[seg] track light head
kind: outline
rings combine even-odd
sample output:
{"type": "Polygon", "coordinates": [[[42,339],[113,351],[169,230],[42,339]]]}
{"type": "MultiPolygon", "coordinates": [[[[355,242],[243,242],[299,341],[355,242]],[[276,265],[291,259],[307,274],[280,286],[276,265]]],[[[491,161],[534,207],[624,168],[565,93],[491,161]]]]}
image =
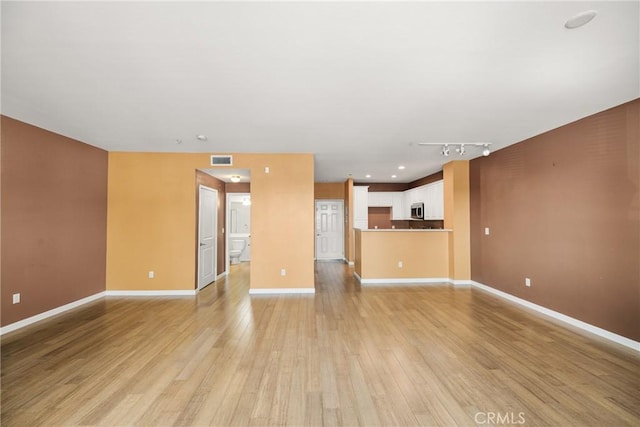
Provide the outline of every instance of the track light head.
{"type": "Polygon", "coordinates": [[[468,142],[466,143],[418,143],[418,145],[423,146],[440,146],[441,148],[440,152],[442,156],[449,156],[450,152],[450,145],[454,145],[456,153],[462,156],[466,154],[467,150],[466,146],[477,147],[482,147],[482,155],[486,156],[490,155],[490,147],[491,143],[479,142],[468,142]]]}

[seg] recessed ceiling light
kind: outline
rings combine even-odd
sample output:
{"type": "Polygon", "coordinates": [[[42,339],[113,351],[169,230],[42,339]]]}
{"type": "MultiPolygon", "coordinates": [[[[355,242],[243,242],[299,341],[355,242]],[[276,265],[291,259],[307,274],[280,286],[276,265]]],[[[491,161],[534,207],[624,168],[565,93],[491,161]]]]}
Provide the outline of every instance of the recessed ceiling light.
{"type": "Polygon", "coordinates": [[[564,26],[568,29],[575,29],[580,27],[590,22],[596,15],[597,11],[593,10],[589,10],[580,13],[572,17],[565,22],[564,26]]]}
{"type": "Polygon", "coordinates": [[[397,168],[400,170],[404,170],[405,168],[405,166],[401,165],[397,168]]]}
{"type": "Polygon", "coordinates": [[[234,175],[230,177],[231,182],[236,183],[240,182],[241,178],[241,177],[237,175],[234,175]]]}
{"type": "Polygon", "coordinates": [[[371,178],[371,175],[370,174],[366,174],[365,177],[367,178],[371,178]]]}
{"type": "Polygon", "coordinates": [[[204,135],[200,134],[202,135],[197,135],[196,138],[200,141],[207,141],[207,139],[208,139],[206,135],[204,135]]]}
{"type": "Polygon", "coordinates": [[[397,178],[397,175],[393,174],[395,175],[391,175],[391,178],[397,178]]]}

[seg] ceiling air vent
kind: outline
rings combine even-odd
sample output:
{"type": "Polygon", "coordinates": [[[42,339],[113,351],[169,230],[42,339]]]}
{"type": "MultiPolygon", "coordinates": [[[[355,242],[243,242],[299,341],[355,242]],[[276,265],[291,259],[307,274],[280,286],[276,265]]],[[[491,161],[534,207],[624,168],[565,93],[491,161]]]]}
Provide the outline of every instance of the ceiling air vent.
{"type": "Polygon", "coordinates": [[[230,155],[212,155],[211,158],[211,165],[214,166],[231,166],[232,164],[232,156],[230,155]]]}

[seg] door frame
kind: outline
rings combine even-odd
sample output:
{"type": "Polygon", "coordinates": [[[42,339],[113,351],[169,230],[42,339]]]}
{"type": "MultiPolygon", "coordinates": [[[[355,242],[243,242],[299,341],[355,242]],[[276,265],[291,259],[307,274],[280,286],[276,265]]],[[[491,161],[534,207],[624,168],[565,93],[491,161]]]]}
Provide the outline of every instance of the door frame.
{"type": "Polygon", "coordinates": [[[196,290],[201,290],[211,283],[213,283],[217,278],[217,268],[218,246],[217,248],[218,232],[217,228],[218,220],[218,190],[201,184],[198,187],[198,199],[197,222],[197,239],[196,243],[197,253],[196,282],[196,290]],[[200,280],[201,252],[200,248],[201,234],[201,228],[200,223],[202,207],[202,200],[201,193],[203,190],[210,191],[214,194],[215,204],[213,211],[214,212],[213,231],[213,248],[214,254],[213,271],[214,281],[201,285],[200,280]]]}
{"type": "Polygon", "coordinates": [[[315,199],[314,202],[314,260],[324,261],[325,260],[329,261],[332,260],[345,260],[344,236],[345,222],[345,204],[343,199],[315,199]],[[318,259],[317,254],[317,213],[318,203],[321,202],[335,202],[340,204],[341,206],[342,217],[340,219],[340,223],[342,227],[342,231],[340,234],[341,244],[340,246],[342,250],[341,253],[342,253],[341,257],[334,258],[318,259]]]}

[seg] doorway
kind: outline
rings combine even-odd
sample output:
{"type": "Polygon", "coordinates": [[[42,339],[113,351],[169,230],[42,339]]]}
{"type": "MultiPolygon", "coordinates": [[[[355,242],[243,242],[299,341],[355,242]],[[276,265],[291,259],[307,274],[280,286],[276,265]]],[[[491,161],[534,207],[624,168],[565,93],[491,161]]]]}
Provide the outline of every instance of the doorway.
{"type": "Polygon", "coordinates": [[[199,245],[198,254],[198,291],[214,281],[217,275],[217,217],[218,191],[200,184],[199,189],[198,228],[198,241],[199,245]]]}
{"type": "Polygon", "coordinates": [[[251,261],[251,193],[234,193],[227,195],[227,261],[227,265],[235,265],[251,261]]]}
{"type": "Polygon", "coordinates": [[[341,200],[316,200],[315,205],[315,227],[316,231],[315,242],[315,256],[317,260],[329,260],[344,259],[344,241],[343,224],[344,220],[343,209],[344,202],[341,200]]]}

